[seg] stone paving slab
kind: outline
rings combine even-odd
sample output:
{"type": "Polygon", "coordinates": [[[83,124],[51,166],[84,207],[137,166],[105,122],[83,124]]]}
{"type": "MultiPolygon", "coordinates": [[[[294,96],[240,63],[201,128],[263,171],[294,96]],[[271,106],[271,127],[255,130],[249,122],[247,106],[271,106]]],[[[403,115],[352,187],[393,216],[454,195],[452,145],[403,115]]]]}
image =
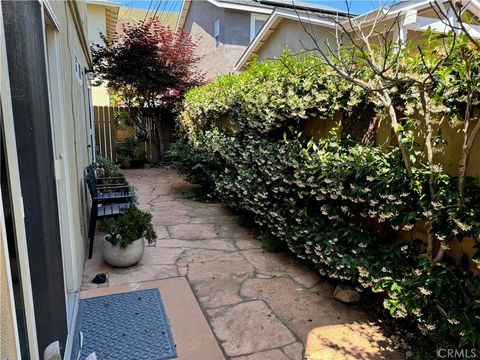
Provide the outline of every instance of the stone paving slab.
{"type": "Polygon", "coordinates": [[[349,324],[328,325],[317,328],[310,332],[307,339],[305,354],[306,360],[335,360],[339,359],[346,360],[398,360],[403,358],[399,354],[391,350],[386,350],[386,339],[375,325],[362,323],[353,323],[349,324]]]}
{"type": "MultiPolygon", "coordinates": [[[[262,249],[262,243],[249,230],[238,225],[238,216],[221,204],[203,203],[184,198],[183,193],[193,188],[172,170],[165,167],[125,171],[128,180],[136,189],[140,206],[151,212],[158,239],[155,246],[146,247],[143,259],[135,266],[124,269],[114,269],[104,262],[101,250],[102,233],[96,235],[93,258],[85,263],[81,289],[93,292],[136,286],[142,282],[161,279],[184,279],[193,291],[198,306],[202,309],[219,345],[227,358],[245,360],[302,360],[304,353],[304,345],[309,338],[307,353],[313,359],[344,359],[343,354],[337,351],[330,357],[332,349],[343,343],[346,349],[350,347],[358,354],[365,354],[373,359],[397,359],[386,349],[383,336],[377,325],[369,323],[367,315],[355,307],[337,302],[332,295],[335,284],[323,279],[291,254],[283,253],[270,253],[262,249]],[[325,336],[330,345],[322,343],[323,336],[319,329],[340,326],[350,329],[357,324],[361,324],[362,338],[349,344],[340,332],[328,331],[325,336]],[[91,284],[92,277],[101,272],[106,273],[108,277],[107,283],[100,285],[91,284]]],[[[181,337],[181,341],[198,341],[198,335],[191,333],[174,333],[175,338],[181,337]]]]}
{"type": "Polygon", "coordinates": [[[234,356],[267,350],[294,343],[296,339],[290,331],[267,306],[263,301],[250,301],[241,303],[231,306],[208,311],[212,319],[211,324],[216,335],[220,341],[227,355],[234,356]]]}
{"type": "Polygon", "coordinates": [[[205,308],[213,308],[225,305],[243,302],[243,298],[239,295],[238,290],[243,282],[248,278],[254,276],[254,268],[243,258],[235,257],[236,253],[225,253],[221,260],[211,261],[192,262],[188,263],[188,268],[187,273],[189,281],[193,284],[194,289],[199,299],[205,308]]]}
{"type": "Polygon", "coordinates": [[[306,339],[310,331],[319,326],[327,324],[350,323],[354,321],[363,320],[365,317],[361,311],[351,307],[347,307],[335,300],[309,291],[290,278],[286,277],[267,279],[249,279],[244,282],[241,289],[241,295],[248,299],[262,299],[292,331],[299,339],[306,339]],[[289,294],[284,296],[278,294],[289,294]]]}

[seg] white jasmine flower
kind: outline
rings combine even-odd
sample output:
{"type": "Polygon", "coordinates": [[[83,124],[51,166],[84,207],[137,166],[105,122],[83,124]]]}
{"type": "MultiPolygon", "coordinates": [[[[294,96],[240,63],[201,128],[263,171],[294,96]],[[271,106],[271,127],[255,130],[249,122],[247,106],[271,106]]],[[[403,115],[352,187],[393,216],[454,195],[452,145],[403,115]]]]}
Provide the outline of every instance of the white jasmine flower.
{"type": "Polygon", "coordinates": [[[422,316],[422,313],[420,308],[416,308],[413,312],[413,314],[417,316],[418,317],[422,316]]]}
{"type": "Polygon", "coordinates": [[[424,210],[423,214],[425,217],[430,218],[432,216],[432,212],[429,210],[425,211],[424,210]]]}
{"type": "Polygon", "coordinates": [[[369,272],[363,267],[361,267],[361,266],[356,269],[359,271],[359,275],[362,277],[367,277],[369,276],[369,272]]]}
{"type": "Polygon", "coordinates": [[[463,231],[467,231],[471,230],[472,226],[470,225],[464,224],[459,220],[457,219],[453,219],[453,220],[458,227],[463,231]]]}
{"type": "Polygon", "coordinates": [[[394,317],[397,318],[404,318],[408,315],[407,314],[405,311],[399,310],[397,309],[395,313],[391,315],[394,317]]]}
{"type": "Polygon", "coordinates": [[[457,320],[453,318],[451,320],[450,318],[446,320],[448,321],[448,322],[453,325],[458,325],[460,322],[457,320]]]}
{"type": "Polygon", "coordinates": [[[442,207],[443,209],[443,205],[439,202],[432,202],[431,204],[434,209],[436,210],[440,210],[442,207]]]}
{"type": "Polygon", "coordinates": [[[440,246],[443,250],[450,250],[450,246],[447,244],[443,242],[442,243],[441,241],[440,246]]]}
{"type": "Polygon", "coordinates": [[[428,296],[432,294],[433,293],[429,290],[424,288],[424,287],[420,287],[418,288],[421,294],[425,296],[428,296]]]}

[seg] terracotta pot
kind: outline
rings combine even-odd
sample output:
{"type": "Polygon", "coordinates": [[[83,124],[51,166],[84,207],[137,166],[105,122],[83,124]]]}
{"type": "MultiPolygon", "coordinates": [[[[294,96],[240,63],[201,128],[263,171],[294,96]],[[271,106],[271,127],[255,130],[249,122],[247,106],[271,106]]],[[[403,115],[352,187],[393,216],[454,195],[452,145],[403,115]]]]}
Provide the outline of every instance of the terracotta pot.
{"type": "Polygon", "coordinates": [[[131,168],[131,161],[129,160],[122,160],[120,164],[120,167],[123,169],[127,169],[131,168]]]}
{"type": "Polygon", "coordinates": [[[119,246],[113,246],[107,239],[106,235],[103,240],[102,249],[104,258],[107,263],[115,267],[126,267],[134,265],[142,258],[144,251],[145,244],[144,246],[145,239],[143,238],[136,240],[130,244],[126,248],[122,248],[119,246]]]}

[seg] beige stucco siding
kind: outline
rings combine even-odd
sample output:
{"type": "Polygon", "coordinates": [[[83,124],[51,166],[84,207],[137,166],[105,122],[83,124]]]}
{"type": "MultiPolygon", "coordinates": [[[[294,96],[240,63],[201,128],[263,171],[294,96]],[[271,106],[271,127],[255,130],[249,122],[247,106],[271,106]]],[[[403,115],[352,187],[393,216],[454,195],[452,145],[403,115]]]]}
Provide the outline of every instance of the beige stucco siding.
{"type": "Polygon", "coordinates": [[[336,44],[334,33],[334,30],[326,27],[307,24],[308,34],[304,29],[301,22],[287,19],[282,19],[275,30],[258,51],[257,53],[259,60],[273,59],[273,58],[281,56],[285,49],[291,50],[294,53],[298,53],[305,49],[310,50],[315,48],[315,43],[310,36],[311,35],[315,38],[318,45],[324,50],[326,50],[326,42],[329,42],[332,47],[336,44]]]}
{"type": "MultiPolygon", "coordinates": [[[[70,224],[61,223],[61,227],[70,226],[74,236],[74,247],[72,251],[78,272],[76,282],[80,285],[87,240],[87,231],[89,203],[83,178],[84,168],[92,161],[91,150],[89,120],[88,87],[86,76],[84,76],[82,84],[77,80],[74,72],[73,59],[75,52],[80,61],[82,69],[88,66],[87,55],[82,48],[80,38],[75,28],[72,14],[65,2],[52,1],[51,6],[58,19],[60,28],[59,34],[59,43],[61,51],[61,74],[63,89],[62,99],[64,104],[65,138],[66,150],[63,163],[67,168],[70,179],[69,188],[72,216],[70,224]]],[[[87,35],[87,16],[86,7],[80,1],[79,6],[84,34],[87,35]]],[[[66,291],[75,291],[80,289],[70,289],[66,291]]],[[[59,202],[66,200],[58,198],[59,202]]],[[[51,124],[55,127],[60,124],[51,124]]]]}

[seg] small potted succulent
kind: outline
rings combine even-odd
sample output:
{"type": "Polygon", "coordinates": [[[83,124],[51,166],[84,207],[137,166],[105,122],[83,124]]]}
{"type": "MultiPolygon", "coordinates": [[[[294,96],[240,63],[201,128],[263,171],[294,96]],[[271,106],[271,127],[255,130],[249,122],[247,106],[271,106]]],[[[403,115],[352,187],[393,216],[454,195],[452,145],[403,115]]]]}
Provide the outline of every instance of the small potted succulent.
{"type": "Polygon", "coordinates": [[[106,233],[103,241],[102,248],[104,257],[107,263],[116,267],[125,267],[135,265],[142,257],[144,252],[145,242],[152,245],[157,237],[151,221],[153,216],[148,212],[142,211],[133,205],[117,217],[104,219],[101,224],[100,230],[106,233]]]}

